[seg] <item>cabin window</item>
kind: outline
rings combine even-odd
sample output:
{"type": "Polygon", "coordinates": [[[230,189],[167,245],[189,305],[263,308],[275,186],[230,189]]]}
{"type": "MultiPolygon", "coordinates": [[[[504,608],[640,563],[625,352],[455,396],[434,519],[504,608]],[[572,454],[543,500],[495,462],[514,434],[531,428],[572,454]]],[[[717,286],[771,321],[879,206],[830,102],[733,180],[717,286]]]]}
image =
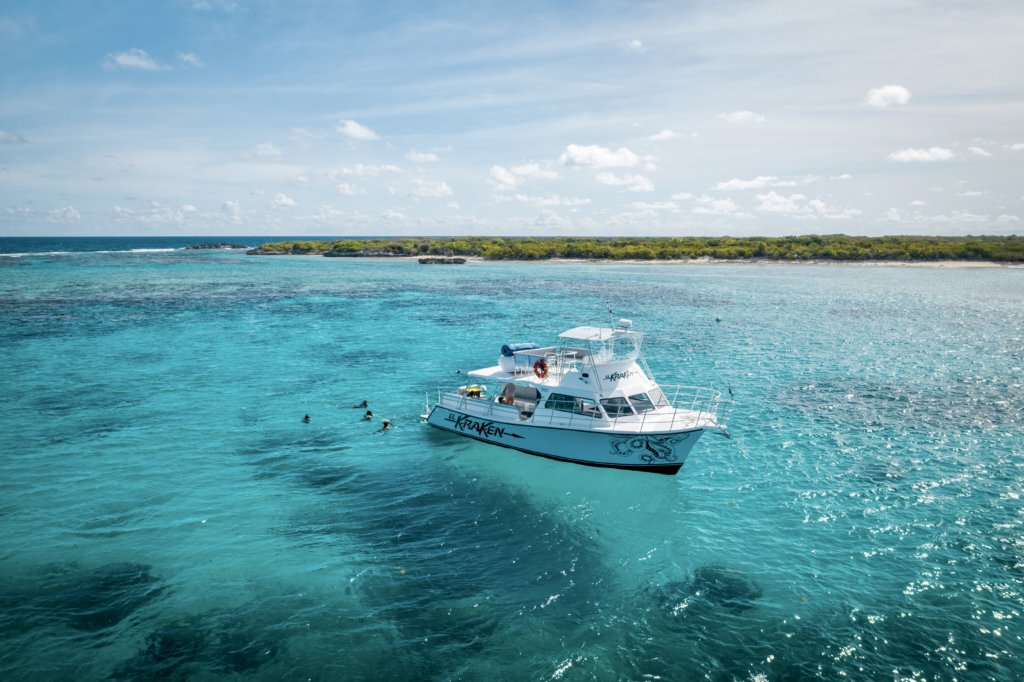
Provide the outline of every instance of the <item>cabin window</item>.
{"type": "Polygon", "coordinates": [[[551,410],[567,412],[596,418],[601,416],[597,408],[596,404],[590,401],[586,401],[582,398],[574,396],[562,394],[552,393],[545,402],[544,407],[551,410]]]}
{"type": "Polygon", "coordinates": [[[671,404],[658,387],[654,387],[647,392],[646,394],[649,398],[655,407],[666,407],[671,406],[671,404]]]}
{"type": "Polygon", "coordinates": [[[612,418],[623,416],[632,415],[633,411],[625,398],[621,397],[613,397],[615,398],[602,399],[600,402],[608,416],[612,418]]]}
{"type": "Polygon", "coordinates": [[[641,393],[629,397],[629,400],[638,413],[641,413],[655,409],[654,401],[645,393],[641,393]]]}

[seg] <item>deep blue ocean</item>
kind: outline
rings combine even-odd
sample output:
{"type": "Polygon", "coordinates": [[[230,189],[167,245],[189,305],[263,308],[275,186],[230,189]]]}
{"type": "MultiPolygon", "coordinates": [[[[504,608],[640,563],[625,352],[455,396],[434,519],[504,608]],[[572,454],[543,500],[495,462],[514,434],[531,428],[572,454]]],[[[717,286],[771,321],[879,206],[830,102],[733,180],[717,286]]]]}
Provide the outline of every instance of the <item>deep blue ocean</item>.
{"type": "Polygon", "coordinates": [[[1024,268],[532,263],[475,262],[460,266],[421,266],[414,260],[247,256],[241,251],[188,251],[184,244],[222,240],[254,245],[271,238],[0,239],[0,488],[0,680],[200,679],[335,680],[1015,680],[1024,673],[1024,268]],[[646,356],[659,381],[733,390],[732,440],[705,434],[676,477],[583,467],[538,458],[446,434],[420,424],[425,393],[495,361],[503,342],[548,341],[569,326],[607,323],[609,309],[647,333],[646,356]],[[377,417],[368,423],[352,405],[365,398],[377,417]]]}

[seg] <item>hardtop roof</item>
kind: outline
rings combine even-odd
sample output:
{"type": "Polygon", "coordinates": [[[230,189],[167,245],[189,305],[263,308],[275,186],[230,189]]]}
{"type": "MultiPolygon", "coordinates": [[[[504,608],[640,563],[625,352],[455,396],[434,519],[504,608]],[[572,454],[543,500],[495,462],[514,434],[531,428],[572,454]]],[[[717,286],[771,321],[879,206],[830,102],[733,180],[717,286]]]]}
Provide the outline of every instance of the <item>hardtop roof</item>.
{"type": "Polygon", "coordinates": [[[631,336],[643,336],[640,332],[619,328],[596,327],[590,326],[579,326],[566,331],[560,334],[559,338],[583,341],[602,341],[610,339],[614,337],[631,336]]]}

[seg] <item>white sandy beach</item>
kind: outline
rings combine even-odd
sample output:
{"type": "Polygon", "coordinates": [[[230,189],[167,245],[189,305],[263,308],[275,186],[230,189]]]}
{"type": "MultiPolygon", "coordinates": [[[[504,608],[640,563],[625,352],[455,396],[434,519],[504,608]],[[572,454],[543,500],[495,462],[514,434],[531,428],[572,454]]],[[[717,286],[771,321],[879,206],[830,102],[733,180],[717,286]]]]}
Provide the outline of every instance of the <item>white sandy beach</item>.
{"type": "MultiPolygon", "coordinates": [[[[813,259],[809,260],[735,259],[718,259],[708,258],[663,260],[653,259],[583,259],[559,258],[528,260],[519,260],[511,259],[490,261],[478,256],[461,256],[468,262],[512,262],[524,264],[558,263],[563,264],[633,264],[670,266],[689,265],[732,265],[737,264],[757,266],[780,265],[815,266],[892,267],[959,268],[996,268],[1019,269],[1024,268],[1024,263],[1004,263],[989,261],[959,261],[953,260],[933,261],[846,261],[813,259]]],[[[340,260],[350,259],[417,260],[422,256],[347,256],[335,257],[340,260]]],[[[257,254],[262,255],[304,257],[325,255],[321,253],[289,254],[257,254]]]]}

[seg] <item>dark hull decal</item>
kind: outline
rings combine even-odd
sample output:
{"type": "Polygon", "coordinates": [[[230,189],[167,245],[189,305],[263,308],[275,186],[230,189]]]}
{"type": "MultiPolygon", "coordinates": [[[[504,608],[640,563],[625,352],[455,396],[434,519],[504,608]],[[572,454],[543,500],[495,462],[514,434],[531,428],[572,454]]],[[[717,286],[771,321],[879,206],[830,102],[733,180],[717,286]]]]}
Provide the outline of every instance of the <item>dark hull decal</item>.
{"type": "MultiPolygon", "coordinates": [[[[506,436],[505,427],[499,427],[492,421],[482,421],[460,413],[456,417],[456,413],[451,412],[446,416],[445,420],[452,424],[453,430],[457,429],[459,433],[466,433],[469,431],[474,431],[482,436],[494,437],[501,438],[506,436]]],[[[523,436],[513,433],[508,433],[508,437],[523,438],[523,436]]]]}
{"type": "Polygon", "coordinates": [[[551,455],[507,444],[494,442],[462,432],[452,430],[432,423],[429,425],[442,431],[469,438],[484,443],[518,451],[528,454],[553,460],[566,462],[599,468],[607,468],[655,473],[667,475],[675,475],[681,467],[682,463],[640,465],[632,464],[622,464],[595,462],[551,455]]]}
{"type": "Polygon", "coordinates": [[[648,463],[659,462],[674,462],[678,459],[675,450],[676,445],[687,440],[691,434],[687,432],[685,435],[671,436],[638,435],[614,438],[610,442],[610,450],[611,454],[627,457],[637,456],[643,461],[648,463]]]}

